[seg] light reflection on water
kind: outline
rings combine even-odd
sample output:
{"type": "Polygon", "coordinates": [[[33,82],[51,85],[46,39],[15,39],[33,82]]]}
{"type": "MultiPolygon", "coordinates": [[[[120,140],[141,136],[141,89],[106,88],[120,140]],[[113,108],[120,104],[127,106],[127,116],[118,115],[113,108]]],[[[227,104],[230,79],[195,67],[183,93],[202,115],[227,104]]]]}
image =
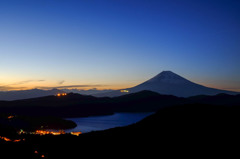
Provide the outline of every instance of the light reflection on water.
{"type": "Polygon", "coordinates": [[[152,112],[146,112],[142,113],[116,113],[112,115],[98,116],[91,117],[73,118],[67,118],[67,120],[71,120],[75,122],[77,125],[77,127],[70,129],[64,130],[67,132],[78,131],[82,131],[80,132],[85,133],[93,131],[103,130],[116,127],[125,126],[135,123],[152,114],[152,112]]]}

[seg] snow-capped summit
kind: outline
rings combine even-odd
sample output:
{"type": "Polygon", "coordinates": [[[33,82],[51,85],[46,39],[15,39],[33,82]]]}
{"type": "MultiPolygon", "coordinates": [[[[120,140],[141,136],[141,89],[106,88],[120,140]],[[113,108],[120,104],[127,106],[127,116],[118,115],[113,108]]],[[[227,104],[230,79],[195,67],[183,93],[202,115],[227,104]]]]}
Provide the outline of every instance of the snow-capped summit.
{"type": "Polygon", "coordinates": [[[169,83],[183,83],[187,81],[186,79],[176,74],[171,71],[164,71],[160,73],[147,81],[145,82],[154,82],[159,81],[169,83]]]}
{"type": "Polygon", "coordinates": [[[123,90],[119,90],[101,94],[96,95],[99,96],[108,96],[110,97],[119,96],[124,94],[133,93],[145,90],[153,91],[161,94],[172,95],[180,97],[187,97],[199,95],[215,95],[220,93],[233,94],[237,94],[237,92],[233,92],[229,91],[216,89],[203,86],[192,82],[170,71],[164,71],[150,79],[134,87],[128,88],[123,90]]]}

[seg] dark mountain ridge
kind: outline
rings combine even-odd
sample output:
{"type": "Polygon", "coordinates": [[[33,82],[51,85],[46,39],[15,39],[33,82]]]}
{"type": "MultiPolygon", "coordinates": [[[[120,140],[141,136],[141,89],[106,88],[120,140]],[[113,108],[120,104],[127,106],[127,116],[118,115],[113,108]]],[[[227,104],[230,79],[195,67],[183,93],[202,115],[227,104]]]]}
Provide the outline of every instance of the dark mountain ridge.
{"type": "Polygon", "coordinates": [[[0,109],[1,113],[7,113],[24,115],[41,116],[47,116],[70,117],[79,117],[97,115],[102,115],[111,114],[115,112],[154,112],[166,107],[177,105],[196,103],[208,104],[217,105],[224,105],[233,106],[240,105],[240,95],[229,95],[221,94],[214,96],[198,96],[187,98],[178,97],[170,95],[163,95],[150,91],[143,91],[134,93],[112,98],[106,97],[97,98],[97,97],[87,95],[83,95],[71,93],[65,96],[57,97],[59,96],[49,96],[37,98],[28,99],[12,101],[0,101],[0,109]]]}
{"type": "Polygon", "coordinates": [[[82,95],[70,93],[66,96],[60,96],[62,97],[54,96],[49,96],[37,98],[28,99],[12,101],[1,101],[0,104],[0,111],[3,113],[8,113],[24,115],[39,116],[48,116],[69,117],[75,117],[84,116],[97,115],[112,114],[112,111],[108,104],[101,104],[103,103],[107,103],[107,99],[105,98],[97,98],[92,96],[82,95]]]}

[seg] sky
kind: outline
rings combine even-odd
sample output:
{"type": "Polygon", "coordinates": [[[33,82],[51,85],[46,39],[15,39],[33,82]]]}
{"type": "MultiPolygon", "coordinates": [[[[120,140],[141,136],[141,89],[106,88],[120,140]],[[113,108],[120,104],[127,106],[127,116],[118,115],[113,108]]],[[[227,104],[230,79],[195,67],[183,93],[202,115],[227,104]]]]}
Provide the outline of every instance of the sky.
{"type": "Polygon", "coordinates": [[[240,0],[234,0],[108,0],[0,0],[0,91],[40,88],[45,89],[54,87],[88,89],[118,89],[132,87],[145,81],[165,70],[170,70],[196,83],[215,88],[237,91],[240,91],[240,0]]]}

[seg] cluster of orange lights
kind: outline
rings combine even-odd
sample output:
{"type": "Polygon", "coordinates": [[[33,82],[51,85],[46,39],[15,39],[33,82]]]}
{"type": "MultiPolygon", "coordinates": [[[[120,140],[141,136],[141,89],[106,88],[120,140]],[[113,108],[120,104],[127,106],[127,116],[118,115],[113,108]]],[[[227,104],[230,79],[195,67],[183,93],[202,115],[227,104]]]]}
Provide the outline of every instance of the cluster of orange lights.
{"type": "Polygon", "coordinates": [[[42,135],[50,135],[48,134],[53,135],[58,135],[65,134],[65,132],[61,130],[57,132],[51,131],[40,130],[36,130],[35,134],[42,135]]]}
{"type": "Polygon", "coordinates": [[[72,135],[78,136],[83,133],[81,132],[71,132],[71,136],[72,135]]]}
{"type": "Polygon", "coordinates": [[[128,93],[130,91],[128,90],[120,90],[121,93],[128,93]]]}
{"type": "MultiPolygon", "coordinates": [[[[18,133],[19,135],[23,134],[27,134],[42,135],[59,135],[66,134],[66,132],[64,130],[54,131],[41,130],[37,130],[34,132],[26,132],[21,129],[18,133]]],[[[83,133],[81,132],[70,132],[71,136],[72,135],[78,136],[83,133]]]]}
{"type": "Polygon", "coordinates": [[[16,142],[25,141],[25,139],[17,139],[13,140],[9,138],[0,136],[0,140],[1,139],[8,142],[16,142]]]}
{"type": "Polygon", "coordinates": [[[57,97],[66,96],[68,94],[66,93],[60,93],[56,94],[57,97]]]}
{"type": "MultiPolygon", "coordinates": [[[[35,130],[37,131],[33,134],[42,135],[59,135],[66,134],[65,131],[61,130],[57,132],[52,131],[40,130],[35,130]]],[[[69,134],[73,135],[78,136],[83,133],[81,132],[72,132],[69,134]]]]}

